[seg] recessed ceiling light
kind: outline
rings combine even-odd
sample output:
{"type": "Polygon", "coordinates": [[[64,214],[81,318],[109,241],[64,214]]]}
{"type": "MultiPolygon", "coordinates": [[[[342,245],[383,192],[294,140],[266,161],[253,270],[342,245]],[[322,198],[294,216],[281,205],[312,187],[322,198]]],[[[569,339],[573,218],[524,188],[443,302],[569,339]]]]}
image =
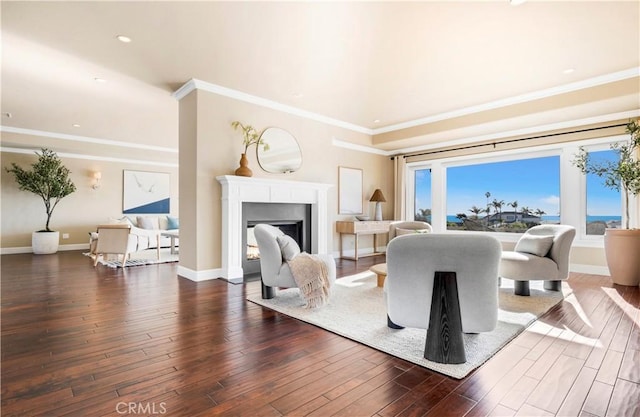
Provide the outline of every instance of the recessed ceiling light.
{"type": "Polygon", "coordinates": [[[574,72],[576,70],[573,68],[568,68],[564,70],[563,69],[563,74],[570,74],[574,72]]]}
{"type": "Polygon", "coordinates": [[[81,126],[81,125],[76,123],[72,125],[74,128],[77,128],[81,126]]]}
{"type": "Polygon", "coordinates": [[[106,83],[107,81],[105,79],[97,77],[94,77],[94,81],[100,83],[106,83]]]}
{"type": "Polygon", "coordinates": [[[375,124],[380,123],[380,120],[379,119],[375,119],[373,122],[373,123],[377,123],[375,124]]]}
{"type": "Polygon", "coordinates": [[[133,40],[132,39],[126,36],[122,35],[118,35],[116,38],[120,41],[124,43],[129,43],[133,40]]]}
{"type": "Polygon", "coordinates": [[[509,3],[513,6],[517,6],[522,4],[526,2],[526,0],[509,0],[509,3]]]}
{"type": "Polygon", "coordinates": [[[293,93],[292,96],[296,98],[302,98],[303,96],[303,94],[299,92],[295,92],[297,93],[293,93]]]}

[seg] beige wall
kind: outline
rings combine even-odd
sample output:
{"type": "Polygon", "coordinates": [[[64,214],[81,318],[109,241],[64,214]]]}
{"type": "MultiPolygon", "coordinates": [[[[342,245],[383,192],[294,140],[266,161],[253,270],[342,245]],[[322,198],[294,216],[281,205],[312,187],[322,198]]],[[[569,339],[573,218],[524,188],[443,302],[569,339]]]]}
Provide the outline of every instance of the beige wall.
{"type": "MultiPolygon", "coordinates": [[[[390,158],[332,146],[332,138],[359,143],[367,140],[368,136],[263,107],[202,91],[197,91],[182,99],[180,110],[180,155],[181,177],[190,178],[187,188],[180,188],[180,199],[183,206],[195,195],[195,207],[189,208],[189,215],[194,217],[195,223],[181,219],[181,246],[198,253],[195,257],[181,258],[180,265],[199,272],[221,267],[221,187],[214,177],[222,175],[233,175],[244,148],[241,133],[232,129],[231,122],[238,120],[245,124],[250,124],[260,131],[267,127],[279,127],[288,131],[296,137],[302,150],[303,160],[302,169],[290,174],[270,174],[261,170],[257,161],[255,146],[249,149],[249,165],[255,177],[327,183],[335,185],[329,192],[329,235],[334,237],[328,245],[330,252],[338,249],[338,237],[334,232],[336,220],[350,219],[354,216],[340,216],[337,212],[337,178],[339,165],[363,169],[363,200],[366,214],[373,209],[367,200],[376,188],[381,188],[389,200],[393,193],[393,164],[390,158]],[[194,99],[197,103],[196,116],[185,113],[194,111],[194,99]],[[188,235],[182,231],[182,224],[188,224],[188,235]],[[197,133],[194,138],[194,128],[197,133]]],[[[391,218],[393,210],[392,203],[384,204],[384,218],[391,218]]]]}
{"type": "MultiPolygon", "coordinates": [[[[71,170],[71,177],[77,188],[76,192],[61,200],[54,212],[50,224],[50,228],[61,232],[60,245],[88,244],[88,232],[95,231],[96,225],[107,222],[109,217],[122,217],[123,170],[136,170],[171,173],[171,214],[178,216],[178,171],[176,167],[154,166],[143,164],[111,162],[83,159],[61,157],[63,164],[71,170]],[[90,186],[93,184],[91,174],[94,170],[102,172],[101,188],[95,190],[90,186]],[[62,233],[69,233],[69,239],[62,240],[62,233]]],[[[2,152],[0,157],[1,165],[1,245],[2,249],[31,247],[31,235],[33,231],[44,229],[46,221],[45,209],[42,200],[34,194],[19,190],[12,174],[5,171],[14,162],[27,170],[36,159],[35,154],[24,154],[8,152],[2,152]]]]}

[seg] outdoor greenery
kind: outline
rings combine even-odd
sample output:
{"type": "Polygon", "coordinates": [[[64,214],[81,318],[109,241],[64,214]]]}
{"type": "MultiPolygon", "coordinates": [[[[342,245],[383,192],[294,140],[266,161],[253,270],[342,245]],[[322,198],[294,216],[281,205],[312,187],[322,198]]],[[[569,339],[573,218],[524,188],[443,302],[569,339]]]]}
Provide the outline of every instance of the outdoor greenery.
{"type": "Polygon", "coordinates": [[[232,127],[236,130],[240,129],[242,131],[243,139],[243,143],[245,147],[244,152],[242,152],[246,154],[249,147],[254,144],[257,146],[262,145],[265,151],[269,149],[269,145],[263,142],[261,138],[259,133],[250,125],[243,125],[240,121],[235,121],[231,123],[232,127]]]}
{"type": "MultiPolygon", "coordinates": [[[[546,212],[538,208],[532,209],[526,206],[520,206],[517,200],[507,203],[503,200],[494,199],[490,201],[491,192],[485,192],[486,204],[484,207],[472,206],[468,211],[472,214],[461,213],[457,213],[456,217],[460,222],[447,221],[447,229],[452,230],[463,230],[484,231],[521,233],[530,228],[541,223],[541,218],[546,212]],[[509,207],[513,210],[504,210],[509,207]],[[486,216],[481,217],[482,213],[486,216]]],[[[414,219],[421,221],[431,222],[431,209],[418,209],[414,219]]]]}
{"type": "Polygon", "coordinates": [[[622,191],[624,198],[624,228],[628,229],[630,220],[629,199],[630,195],[637,196],[640,192],[640,162],[638,159],[638,150],[640,150],[640,126],[636,120],[628,122],[626,126],[626,132],[631,135],[629,141],[621,143],[619,142],[612,145],[611,148],[618,156],[618,161],[595,162],[590,159],[590,155],[582,146],[572,162],[575,166],[579,168],[583,174],[593,174],[599,177],[603,178],[603,185],[608,188],[622,191]]]}
{"type": "Polygon", "coordinates": [[[69,169],[63,166],[62,162],[54,151],[44,148],[40,152],[42,153],[35,152],[39,159],[32,166],[32,170],[25,170],[13,162],[11,168],[6,168],[7,172],[12,173],[18,185],[20,190],[28,191],[33,193],[42,198],[45,206],[47,218],[44,231],[50,232],[49,224],[53,211],[61,199],[76,191],[76,187],[69,177],[70,173],[69,169]]]}

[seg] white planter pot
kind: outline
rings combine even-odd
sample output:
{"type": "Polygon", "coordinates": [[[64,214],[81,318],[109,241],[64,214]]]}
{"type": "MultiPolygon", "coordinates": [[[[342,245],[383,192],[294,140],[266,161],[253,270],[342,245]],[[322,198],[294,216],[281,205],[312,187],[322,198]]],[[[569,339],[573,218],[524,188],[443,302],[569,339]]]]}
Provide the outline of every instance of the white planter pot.
{"type": "Polygon", "coordinates": [[[58,252],[59,240],[59,231],[54,231],[50,232],[32,232],[32,249],[34,254],[52,254],[58,252]]]}

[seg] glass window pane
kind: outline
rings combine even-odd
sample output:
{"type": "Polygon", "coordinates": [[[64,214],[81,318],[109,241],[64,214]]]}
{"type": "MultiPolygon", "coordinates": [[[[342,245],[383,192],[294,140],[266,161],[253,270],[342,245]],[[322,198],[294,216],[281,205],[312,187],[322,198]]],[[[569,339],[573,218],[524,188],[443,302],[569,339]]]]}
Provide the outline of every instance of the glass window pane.
{"type": "Polygon", "coordinates": [[[493,231],[521,233],[535,225],[545,223],[559,223],[560,215],[560,156],[551,156],[518,160],[451,167],[447,169],[447,230],[493,231]]]}
{"type": "MultiPolygon", "coordinates": [[[[606,228],[621,228],[622,212],[621,194],[619,190],[613,190],[603,185],[604,179],[593,174],[587,174],[586,179],[586,200],[587,204],[586,231],[587,235],[604,235],[606,228]]],[[[604,151],[595,151],[589,153],[591,160],[596,163],[616,162],[618,157],[614,151],[610,150],[604,151]]]]}
{"type": "Polygon", "coordinates": [[[415,214],[414,220],[419,221],[425,221],[431,224],[431,169],[415,170],[415,188],[414,193],[415,199],[414,216],[415,214]]]}

